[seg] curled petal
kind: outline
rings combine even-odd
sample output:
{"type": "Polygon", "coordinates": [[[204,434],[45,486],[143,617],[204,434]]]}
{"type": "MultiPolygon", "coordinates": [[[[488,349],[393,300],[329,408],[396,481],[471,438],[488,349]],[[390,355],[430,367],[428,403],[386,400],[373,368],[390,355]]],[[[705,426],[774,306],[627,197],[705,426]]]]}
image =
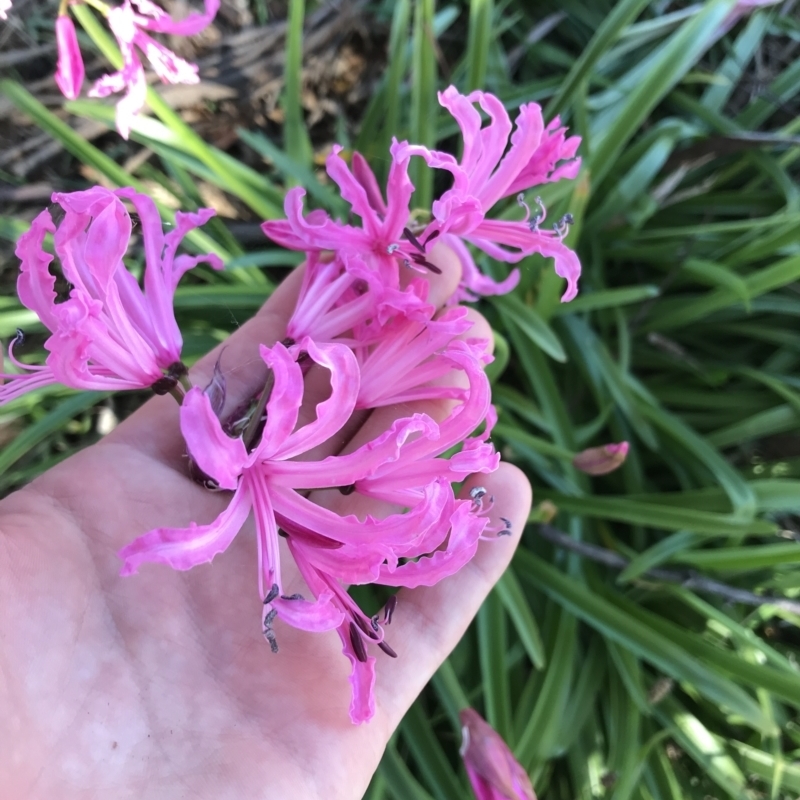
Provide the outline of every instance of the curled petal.
{"type": "Polygon", "coordinates": [[[577,296],[581,265],[576,254],[565,245],[558,236],[546,231],[531,231],[526,223],[486,220],[468,235],[467,239],[494,258],[514,263],[533,253],[537,253],[554,259],[556,273],[567,280],[567,288],[561,299],[565,303],[577,296]],[[512,247],[516,250],[509,250],[505,247],[512,247]]]}
{"type": "Polygon", "coordinates": [[[423,585],[432,586],[444,578],[454,574],[473,558],[476,553],[481,534],[487,525],[487,519],[476,515],[471,509],[471,501],[461,501],[450,519],[451,527],[446,547],[416,560],[411,560],[393,569],[390,564],[382,566],[377,582],[386,585],[413,588],[423,585]]]}
{"type": "Polygon", "coordinates": [[[17,281],[17,290],[20,300],[26,307],[35,312],[44,325],[53,332],[57,326],[57,319],[54,314],[56,294],[54,289],[56,277],[50,274],[49,267],[54,257],[44,251],[43,244],[46,234],[55,232],[55,228],[49,211],[43,210],[33,221],[29,229],[19,237],[15,252],[21,263],[20,274],[17,281]]]}
{"type": "Polygon", "coordinates": [[[204,13],[193,12],[181,20],[174,20],[158,6],[148,0],[131,0],[141,14],[146,15],[150,19],[142,19],[140,24],[148,30],[180,36],[193,36],[199,33],[213,21],[220,6],[220,0],[204,0],[204,13]]]}
{"type": "Polygon", "coordinates": [[[188,450],[198,467],[217,482],[221,489],[236,490],[241,473],[248,462],[248,456],[244,443],[240,438],[234,439],[226,435],[207,395],[200,387],[194,387],[185,395],[180,411],[180,425],[188,450]]]}
{"type": "Polygon", "coordinates": [[[274,458],[287,459],[309,450],[336,434],[352,415],[359,388],[359,369],[354,353],[347,347],[340,344],[317,344],[311,339],[307,337],[296,346],[297,351],[306,352],[318,364],[330,371],[331,394],[328,399],[318,404],[316,408],[316,419],[294,432],[274,454],[274,458]]]}
{"type": "Polygon", "coordinates": [[[310,462],[287,461],[271,462],[266,466],[270,482],[276,485],[297,488],[321,488],[347,486],[371,475],[385,465],[398,460],[404,448],[413,445],[415,434],[426,439],[436,439],[439,435],[439,427],[428,415],[416,414],[411,417],[396,420],[388,430],[352,453],[341,456],[330,456],[320,461],[310,462]]]}
{"type": "Polygon", "coordinates": [[[272,606],[278,613],[279,618],[289,625],[298,629],[313,632],[323,632],[339,627],[344,622],[344,613],[334,604],[332,592],[324,591],[313,602],[301,598],[279,597],[272,601],[272,606]]]}
{"type": "Polygon", "coordinates": [[[266,420],[260,442],[252,454],[251,463],[268,458],[273,458],[285,443],[295,427],[303,394],[303,378],[301,369],[284,345],[277,342],[271,349],[261,344],[259,349],[261,357],[272,371],[273,385],[266,408],[266,420]]]}
{"type": "Polygon", "coordinates": [[[375,678],[375,667],[376,659],[372,656],[367,656],[365,661],[360,660],[351,641],[351,623],[346,621],[337,630],[343,645],[342,651],[351,663],[350,683],[352,692],[349,713],[352,724],[361,724],[370,721],[375,714],[375,698],[374,694],[375,678]]]}
{"type": "Polygon", "coordinates": [[[159,528],[141,536],[120,550],[118,555],[124,562],[120,574],[124,576],[135,574],[142,563],[164,563],[177,570],[187,570],[197,565],[209,562],[218,554],[226,550],[247,519],[251,508],[249,493],[243,486],[234,495],[228,507],[210,525],[197,525],[193,523],[187,528],[159,528]]]}

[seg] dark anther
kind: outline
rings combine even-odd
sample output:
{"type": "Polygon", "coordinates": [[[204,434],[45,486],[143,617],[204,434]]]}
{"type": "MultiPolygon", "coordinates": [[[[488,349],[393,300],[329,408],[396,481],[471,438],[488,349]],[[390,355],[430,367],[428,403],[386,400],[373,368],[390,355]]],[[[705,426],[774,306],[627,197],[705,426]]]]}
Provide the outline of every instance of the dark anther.
{"type": "Polygon", "coordinates": [[[272,653],[278,653],[278,646],[277,639],[271,625],[277,615],[277,611],[273,608],[265,616],[263,621],[264,627],[263,634],[269,643],[272,653]]]}
{"type": "Polygon", "coordinates": [[[405,227],[403,230],[403,236],[418,250],[422,253],[426,252],[425,251],[424,246],[420,243],[416,236],[413,234],[409,228],[405,227]]]}
{"type": "Polygon", "coordinates": [[[382,651],[388,655],[393,658],[397,658],[397,653],[384,641],[380,641],[378,645],[382,651]]]}
{"type": "Polygon", "coordinates": [[[371,626],[376,633],[379,632],[380,628],[378,621],[377,614],[370,619],[371,626]]]}
{"type": "Polygon", "coordinates": [[[574,216],[570,213],[566,213],[561,219],[559,223],[561,225],[565,224],[570,225],[574,224],[574,216]]]}
{"type": "Polygon", "coordinates": [[[432,272],[436,274],[442,274],[442,270],[437,266],[431,263],[425,259],[420,257],[412,257],[415,263],[428,269],[432,272]]]}
{"type": "Polygon", "coordinates": [[[271,587],[265,598],[263,602],[265,606],[266,605],[272,602],[278,595],[280,591],[278,584],[274,583],[271,587]]]}
{"type": "Polygon", "coordinates": [[[424,245],[426,246],[437,237],[440,235],[441,231],[439,230],[434,230],[425,238],[424,245]]]}
{"type": "Polygon", "coordinates": [[[264,630],[264,635],[268,642],[272,653],[277,654],[279,650],[277,639],[274,633],[271,629],[264,630]]]}
{"type": "Polygon", "coordinates": [[[367,662],[368,657],[364,643],[355,624],[350,621],[350,638],[353,649],[357,659],[363,663],[367,662]]]}
{"type": "Polygon", "coordinates": [[[346,486],[340,487],[339,488],[340,493],[347,496],[353,493],[356,489],[355,484],[351,484],[346,486]]]}
{"type": "Polygon", "coordinates": [[[471,489],[469,493],[471,499],[475,502],[480,502],[487,492],[487,490],[483,487],[478,486],[471,489]]]}
{"type": "Polygon", "coordinates": [[[294,339],[290,337],[287,337],[282,340],[281,344],[288,349],[289,348],[291,347],[296,343],[294,339]]]}
{"type": "Polygon", "coordinates": [[[21,328],[17,328],[13,343],[17,346],[23,346],[26,340],[26,335],[21,328]]]}
{"type": "Polygon", "coordinates": [[[397,597],[398,596],[394,595],[387,600],[384,609],[384,624],[390,624],[398,602],[397,597]]]}
{"type": "Polygon", "coordinates": [[[500,517],[501,520],[504,524],[506,529],[510,529],[512,528],[512,524],[510,520],[504,517],[500,517]]]}
{"type": "Polygon", "coordinates": [[[295,593],[291,595],[281,595],[281,599],[289,601],[300,600],[304,599],[302,594],[298,593],[295,593]]]}

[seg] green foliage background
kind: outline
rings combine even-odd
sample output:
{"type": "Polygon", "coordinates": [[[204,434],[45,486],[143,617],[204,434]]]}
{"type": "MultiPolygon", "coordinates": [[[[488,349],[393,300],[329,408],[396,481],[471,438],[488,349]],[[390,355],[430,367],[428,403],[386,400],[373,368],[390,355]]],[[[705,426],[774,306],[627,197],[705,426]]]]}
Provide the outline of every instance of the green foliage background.
{"type": "MultiPolygon", "coordinates": [[[[451,81],[461,89],[484,88],[498,94],[510,109],[533,99],[583,137],[583,168],[577,181],[541,187],[542,197],[553,219],[570,210],[576,221],[566,242],[579,251],[584,271],[578,300],[559,305],[562,282],[538,256],[522,263],[523,280],[512,296],[480,304],[496,331],[498,360],[491,370],[500,418],[495,438],[504,455],[529,472],[537,504],[518,555],[468,634],[403,722],[369,790],[368,800],[451,800],[470,796],[457,756],[459,707],[475,705],[509,742],[543,798],[789,798],[800,794],[800,695],[798,607],[746,597],[763,594],[791,599],[800,593],[800,437],[800,332],[800,194],[797,183],[799,62],[791,58],[755,87],[756,63],[769,48],[799,40],[800,24],[777,7],[758,11],[719,40],[717,30],[735,2],[716,0],[685,8],[648,0],[470,1],[401,0],[371,4],[376,17],[390,26],[388,66],[351,146],[363,152],[381,173],[391,136],[451,148],[456,127],[436,102],[436,91],[451,81]],[[632,443],[627,464],[615,474],[593,480],[572,468],[572,455],[585,447],[624,439],[632,443]],[[624,560],[613,569],[597,561],[610,552],[624,560]],[[452,70],[445,81],[437,50],[452,70]]],[[[300,103],[303,1],[290,0],[283,146],[254,131],[239,131],[241,139],[272,162],[272,171],[257,172],[203,142],[153,91],[148,97],[154,116],[139,120],[132,137],[159,155],[129,175],[105,153],[83,140],[12,80],[3,81],[0,90],[78,158],[118,185],[157,181],[187,209],[200,206],[196,178],[220,187],[264,219],[279,217],[285,185],[302,183],[318,206],[342,214],[342,203],[316,174],[300,103]]],[[[178,290],[177,307],[190,356],[204,352],[261,304],[295,256],[267,246],[247,254],[218,221],[189,237],[193,249],[218,252],[228,263],[225,273],[202,272],[178,290]]],[[[20,399],[0,411],[3,428],[17,433],[0,451],[0,489],[8,491],[93,439],[97,410],[107,399],[55,389],[20,399]]],[[[19,326],[36,335],[37,324],[12,296],[0,298],[0,336],[7,340],[19,326]]],[[[113,43],[87,7],[73,7],[86,32],[110,62],[119,62],[113,43]]],[[[74,113],[113,124],[113,106],[83,99],[68,104],[74,113]]],[[[428,206],[436,188],[430,175],[415,163],[416,206],[428,206]]],[[[23,228],[16,219],[0,218],[0,235],[13,240],[23,228]]],[[[521,214],[512,201],[503,214],[521,214]]]]}

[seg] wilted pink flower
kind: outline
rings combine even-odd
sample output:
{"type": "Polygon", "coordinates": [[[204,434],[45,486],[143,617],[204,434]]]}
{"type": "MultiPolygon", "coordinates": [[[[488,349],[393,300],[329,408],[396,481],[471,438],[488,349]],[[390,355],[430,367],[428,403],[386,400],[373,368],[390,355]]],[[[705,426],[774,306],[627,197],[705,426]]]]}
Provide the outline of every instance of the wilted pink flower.
{"type": "Polygon", "coordinates": [[[104,97],[127,89],[125,97],[118,102],[116,118],[118,131],[124,138],[128,138],[132,121],[144,105],[147,86],[143,67],[136,48],[142,51],[161,80],[166,83],[198,83],[197,66],[187,62],[159,43],[144,31],[165,33],[182,36],[191,36],[200,32],[215,18],[221,0],[204,0],[205,13],[191,13],[185,20],[175,21],[160,8],[149,0],[125,0],[123,5],[110,10],[107,17],[109,25],[117,40],[123,57],[122,70],[100,77],[88,94],[92,97],[104,97]]]}
{"type": "Polygon", "coordinates": [[[626,440],[618,444],[613,443],[598,447],[586,449],[575,455],[572,463],[578,469],[590,475],[598,476],[612,472],[624,463],[629,449],[629,444],[626,440]]]}
{"type": "Polygon", "coordinates": [[[519,203],[528,209],[521,194],[534,186],[577,176],[581,160],[575,156],[581,138],[568,137],[557,116],[545,127],[539,104],[529,103],[520,106],[513,135],[511,121],[500,100],[491,94],[475,91],[464,97],[452,86],[439,94],[439,101],[453,116],[460,126],[464,142],[463,154],[460,163],[448,154],[405,143],[393,150],[393,156],[405,160],[412,155],[422,156],[429,166],[451,172],[454,184],[432,207],[434,219],[421,236],[427,239],[439,231],[443,241],[457,251],[462,260],[463,274],[461,290],[454,299],[473,299],[476,295],[505,293],[513,288],[519,279],[516,271],[498,285],[480,273],[466,247],[458,245],[458,238],[470,243],[496,259],[514,263],[535,252],[554,259],[556,273],[567,280],[567,289],[561,300],[568,301],[576,296],[580,265],[575,253],[562,243],[572,217],[566,215],[549,230],[542,227],[546,213],[538,200],[539,209],[532,219],[528,210],[525,219],[517,221],[487,219],[486,215],[500,199],[520,194],[519,203]],[[475,102],[490,116],[490,125],[483,127],[475,102]]]}
{"type": "Polygon", "coordinates": [[[461,711],[459,715],[462,725],[462,745],[460,750],[468,776],[477,800],[536,800],[536,796],[528,776],[500,735],[470,707],[461,711]]]}
{"type": "Polygon", "coordinates": [[[73,388],[96,390],[140,389],[150,387],[167,392],[185,370],[180,361],[182,339],[172,311],[172,301],[180,276],[203,260],[218,270],[223,266],[217,255],[176,256],[177,247],[188,232],[207,221],[214,213],[211,209],[176,214],[175,228],[165,236],[154,201],[129,189],[109,190],[98,186],[85,191],[53,194],[53,199],[66,213],[57,227],[46,209],[34,220],[29,230],[19,238],[16,253],[22,263],[17,288],[21,302],[36,313],[51,335],[44,345],[50,353],[44,366],[32,366],[18,362],[9,346],[9,358],[23,372],[3,375],[6,384],[0,387],[0,404],[31,390],[57,382],[73,388]],[[131,218],[121,200],[130,200],[140,217],[146,264],[143,290],[122,262],[131,234],[131,218]],[[53,257],[42,248],[46,234],[53,234],[55,252],[68,287],[66,296],[57,296],[55,276],[49,269],[53,257]]]}
{"type": "Polygon", "coordinates": [[[59,89],[66,98],[72,100],[77,98],[80,94],[85,74],[83,61],[78,42],[74,24],[71,17],[67,14],[57,16],[55,27],[58,55],[57,70],[55,76],[55,80],[59,89]]]}

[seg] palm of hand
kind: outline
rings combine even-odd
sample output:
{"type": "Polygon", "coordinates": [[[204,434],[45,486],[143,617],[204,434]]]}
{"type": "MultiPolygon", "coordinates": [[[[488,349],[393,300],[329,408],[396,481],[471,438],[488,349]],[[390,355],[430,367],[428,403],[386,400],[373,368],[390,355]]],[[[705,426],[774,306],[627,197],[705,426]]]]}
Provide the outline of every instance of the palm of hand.
{"type": "MultiPolygon", "coordinates": [[[[175,402],[168,397],[154,399],[106,439],[56,467],[0,505],[0,604],[4,618],[0,651],[0,741],[0,784],[10,789],[9,797],[220,798],[361,798],[391,733],[418,692],[457,641],[514,550],[509,542],[485,546],[464,571],[434,587],[402,591],[399,616],[388,631],[399,659],[378,658],[377,715],[368,725],[353,726],[348,719],[349,669],[336,634],[308,634],[280,624],[276,629],[281,651],[274,656],[262,638],[253,534],[248,526],[215,562],[181,574],[162,566],[144,567],[136,578],[120,579],[118,549],[153,527],[211,521],[227,502],[227,494],[211,494],[186,478],[175,402]]],[[[258,343],[279,340],[299,283],[297,273],[285,282],[261,314],[229,340],[226,361],[246,364],[258,343]]],[[[518,472],[507,466],[482,482],[498,495],[498,506],[519,533],[529,506],[529,486],[518,472]]],[[[282,562],[286,591],[305,591],[288,555],[282,562]]],[[[245,368],[228,375],[232,394],[253,389],[245,368]]],[[[192,374],[200,385],[214,361],[206,359],[192,374]]]]}

